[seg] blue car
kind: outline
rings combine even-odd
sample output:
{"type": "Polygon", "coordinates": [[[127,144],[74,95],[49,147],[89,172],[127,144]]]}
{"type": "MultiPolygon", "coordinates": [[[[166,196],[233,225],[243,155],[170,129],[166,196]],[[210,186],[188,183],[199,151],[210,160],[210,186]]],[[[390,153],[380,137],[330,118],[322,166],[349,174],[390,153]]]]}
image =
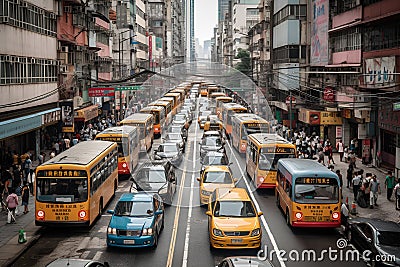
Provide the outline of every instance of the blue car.
{"type": "Polygon", "coordinates": [[[124,193],[117,203],[114,210],[106,211],[112,215],[107,231],[107,246],[110,247],[157,247],[159,235],[164,227],[164,206],[161,197],[157,194],[152,195],[144,193],[124,193]]]}

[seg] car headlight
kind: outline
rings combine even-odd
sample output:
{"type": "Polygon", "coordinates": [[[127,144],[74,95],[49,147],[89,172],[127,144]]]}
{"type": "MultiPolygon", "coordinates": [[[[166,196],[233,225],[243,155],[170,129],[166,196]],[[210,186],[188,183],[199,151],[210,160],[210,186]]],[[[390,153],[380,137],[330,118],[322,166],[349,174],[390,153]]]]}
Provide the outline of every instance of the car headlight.
{"type": "Polygon", "coordinates": [[[117,235],[117,229],[116,228],[108,227],[107,233],[109,234],[116,235],[117,235]]]}
{"type": "Polygon", "coordinates": [[[201,194],[205,195],[206,196],[210,196],[212,192],[211,191],[201,190],[201,194]]]}
{"type": "Polygon", "coordinates": [[[221,230],[214,228],[213,229],[213,234],[216,236],[223,236],[223,234],[221,230]]]}
{"type": "Polygon", "coordinates": [[[165,187],[159,190],[159,194],[167,194],[168,190],[168,189],[169,188],[165,187]]]}
{"type": "Polygon", "coordinates": [[[260,233],[260,228],[256,228],[258,229],[254,229],[251,233],[252,238],[254,236],[258,236],[260,233]]]}
{"type": "Polygon", "coordinates": [[[145,236],[149,236],[153,234],[153,229],[151,228],[144,228],[142,232],[142,235],[145,236]]]}

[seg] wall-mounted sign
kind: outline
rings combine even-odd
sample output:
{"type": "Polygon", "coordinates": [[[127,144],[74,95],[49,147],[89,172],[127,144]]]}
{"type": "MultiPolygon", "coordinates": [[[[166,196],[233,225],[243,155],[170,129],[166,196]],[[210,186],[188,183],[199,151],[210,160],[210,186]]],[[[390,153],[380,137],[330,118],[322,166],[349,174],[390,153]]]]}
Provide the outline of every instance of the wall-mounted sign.
{"type": "Polygon", "coordinates": [[[326,101],[333,102],[335,99],[335,95],[334,91],[332,87],[326,87],[324,90],[323,95],[323,99],[326,101]]]}
{"type": "Polygon", "coordinates": [[[114,88],[89,88],[88,93],[90,98],[91,97],[102,97],[106,96],[111,97],[109,96],[114,96],[114,88]]]}
{"type": "Polygon", "coordinates": [[[73,133],[74,131],[74,117],[73,100],[66,100],[68,101],[64,101],[60,102],[61,112],[62,132],[68,132],[73,133]]]}

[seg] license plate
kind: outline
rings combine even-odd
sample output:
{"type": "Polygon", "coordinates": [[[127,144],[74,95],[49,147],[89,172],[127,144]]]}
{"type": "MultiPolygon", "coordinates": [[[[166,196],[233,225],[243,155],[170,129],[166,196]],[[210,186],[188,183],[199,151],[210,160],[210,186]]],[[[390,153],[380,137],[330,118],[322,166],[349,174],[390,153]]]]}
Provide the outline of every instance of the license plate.
{"type": "Polygon", "coordinates": [[[234,243],[242,243],[243,241],[243,239],[232,239],[231,242],[234,243]]]}
{"type": "Polygon", "coordinates": [[[122,243],[127,244],[135,244],[135,240],[124,240],[124,242],[122,243]]]}

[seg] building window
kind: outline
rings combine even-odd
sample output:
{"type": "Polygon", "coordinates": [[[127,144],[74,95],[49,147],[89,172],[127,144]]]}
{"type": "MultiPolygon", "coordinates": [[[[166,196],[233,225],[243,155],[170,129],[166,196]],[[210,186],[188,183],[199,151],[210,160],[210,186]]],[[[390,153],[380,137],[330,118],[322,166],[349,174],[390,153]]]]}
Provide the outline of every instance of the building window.
{"type": "Polygon", "coordinates": [[[364,51],[380,50],[384,49],[395,48],[400,46],[400,22],[396,21],[392,21],[384,24],[370,26],[365,28],[364,29],[363,38],[364,36],[364,51]]]}
{"type": "Polygon", "coordinates": [[[332,50],[333,53],[338,52],[356,50],[361,49],[361,34],[358,27],[355,27],[350,29],[342,31],[341,32],[332,34],[331,40],[332,50]]]}
{"type": "Polygon", "coordinates": [[[0,3],[0,19],[2,23],[30,31],[49,36],[56,37],[57,28],[56,15],[50,12],[33,5],[25,1],[19,1],[18,5],[16,1],[8,0],[2,0],[0,3]]]}
{"type": "Polygon", "coordinates": [[[306,55],[306,46],[292,45],[288,46],[285,46],[275,49],[273,54],[275,62],[278,63],[283,63],[287,62],[296,63],[300,62],[300,59],[305,59],[306,55]]]}
{"type": "Polygon", "coordinates": [[[58,64],[56,60],[45,59],[25,57],[14,56],[8,55],[0,55],[0,85],[17,84],[44,83],[57,82],[58,64]]]}
{"type": "Polygon", "coordinates": [[[384,131],[383,132],[383,140],[382,138],[383,144],[383,151],[390,154],[395,155],[396,153],[396,138],[395,134],[392,134],[388,132],[384,131]]]}
{"type": "Polygon", "coordinates": [[[273,18],[274,20],[274,25],[278,25],[286,20],[292,19],[297,20],[306,20],[307,12],[307,6],[305,5],[287,5],[275,14],[273,18]]]}

